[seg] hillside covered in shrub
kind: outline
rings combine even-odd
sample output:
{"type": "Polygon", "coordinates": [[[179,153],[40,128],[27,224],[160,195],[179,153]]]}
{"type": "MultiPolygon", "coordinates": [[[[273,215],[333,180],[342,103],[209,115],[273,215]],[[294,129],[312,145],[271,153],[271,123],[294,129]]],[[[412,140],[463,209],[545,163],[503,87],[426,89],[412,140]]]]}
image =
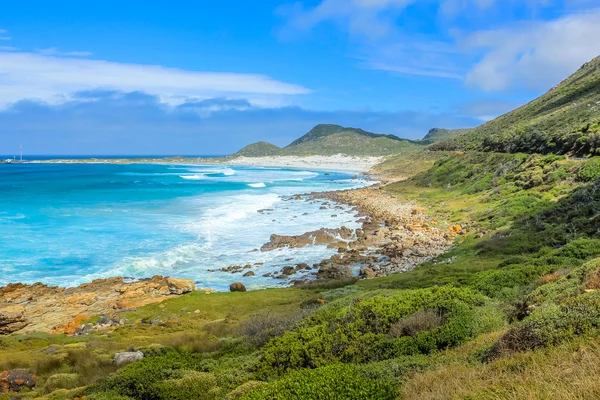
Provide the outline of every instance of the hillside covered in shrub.
{"type": "Polygon", "coordinates": [[[469,131],[432,145],[433,150],[470,150],[515,153],[519,152],[549,154],[571,154],[579,157],[600,155],[600,56],[583,65],[577,72],[576,72],[544,95],[521,107],[469,131]]]}

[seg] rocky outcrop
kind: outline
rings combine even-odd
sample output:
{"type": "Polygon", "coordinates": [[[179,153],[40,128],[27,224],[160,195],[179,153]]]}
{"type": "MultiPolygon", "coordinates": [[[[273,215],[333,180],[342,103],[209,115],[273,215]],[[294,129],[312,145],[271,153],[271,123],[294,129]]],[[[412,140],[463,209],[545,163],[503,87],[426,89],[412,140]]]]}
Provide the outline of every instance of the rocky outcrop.
{"type": "Polygon", "coordinates": [[[4,371],[0,373],[0,393],[20,392],[23,388],[33,389],[36,385],[37,378],[33,374],[26,370],[11,370],[9,371],[4,371]]]}
{"type": "Polygon", "coordinates": [[[113,363],[118,366],[122,366],[131,363],[144,359],[144,354],[140,351],[130,351],[128,352],[124,352],[116,353],[113,360],[113,363]]]}
{"type": "Polygon", "coordinates": [[[0,308],[0,334],[6,334],[10,333],[15,332],[27,326],[27,322],[24,317],[25,307],[18,305],[5,306],[7,307],[0,308]]]}
{"type": "Polygon", "coordinates": [[[346,227],[336,228],[337,229],[324,228],[314,231],[305,233],[301,235],[290,236],[278,235],[275,234],[271,235],[269,242],[264,244],[260,250],[264,252],[286,247],[295,248],[299,248],[314,245],[327,245],[330,247],[334,248],[342,246],[347,246],[348,241],[354,237],[354,231],[346,227]]]}
{"type": "Polygon", "coordinates": [[[32,285],[18,284],[10,284],[0,289],[0,334],[38,332],[76,334],[87,318],[95,315],[110,314],[159,301],[193,291],[195,287],[194,282],[188,279],[180,279],[158,276],[127,284],[121,277],[98,280],[72,288],[62,288],[49,286],[38,283],[32,285]]]}
{"type": "Polygon", "coordinates": [[[347,265],[337,264],[329,260],[323,260],[319,265],[319,269],[317,273],[317,278],[327,280],[339,280],[348,279],[353,277],[353,272],[351,268],[347,265]]]}

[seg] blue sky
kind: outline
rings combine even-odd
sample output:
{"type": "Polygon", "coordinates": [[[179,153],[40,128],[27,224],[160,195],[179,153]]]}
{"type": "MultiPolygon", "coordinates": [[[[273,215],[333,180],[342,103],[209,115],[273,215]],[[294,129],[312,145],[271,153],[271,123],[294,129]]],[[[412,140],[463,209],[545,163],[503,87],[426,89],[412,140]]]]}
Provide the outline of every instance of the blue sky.
{"type": "Polygon", "coordinates": [[[600,0],[317,0],[293,2],[266,0],[255,2],[237,0],[160,2],[154,1],[53,2],[25,0],[3,4],[0,10],[0,154],[13,154],[21,143],[29,154],[226,154],[258,139],[284,146],[318,123],[333,123],[420,139],[430,127],[473,127],[541,95],[600,52],[600,0]]]}

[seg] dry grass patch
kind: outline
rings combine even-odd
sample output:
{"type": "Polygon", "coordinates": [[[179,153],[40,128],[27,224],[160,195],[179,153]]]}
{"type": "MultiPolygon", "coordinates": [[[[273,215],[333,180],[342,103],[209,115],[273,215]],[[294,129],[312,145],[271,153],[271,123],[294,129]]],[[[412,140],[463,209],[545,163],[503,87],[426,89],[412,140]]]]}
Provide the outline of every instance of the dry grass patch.
{"type": "Polygon", "coordinates": [[[414,375],[403,387],[401,398],[429,400],[438,399],[557,399],[572,400],[600,398],[600,340],[572,343],[553,348],[518,354],[510,358],[503,358],[489,364],[480,364],[470,365],[459,363],[447,365],[435,370],[414,375]]]}

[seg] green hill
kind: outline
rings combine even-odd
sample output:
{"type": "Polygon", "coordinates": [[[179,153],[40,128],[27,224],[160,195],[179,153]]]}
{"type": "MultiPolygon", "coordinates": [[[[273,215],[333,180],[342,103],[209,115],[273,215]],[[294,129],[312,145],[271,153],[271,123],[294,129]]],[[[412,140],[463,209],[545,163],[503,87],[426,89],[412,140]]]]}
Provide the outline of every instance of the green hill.
{"type": "Polygon", "coordinates": [[[350,128],[332,124],[319,124],[312,129],[308,133],[291,143],[288,147],[296,146],[306,142],[313,141],[336,134],[343,133],[353,133],[370,138],[380,138],[385,137],[394,140],[406,140],[393,135],[377,134],[365,131],[359,128],[350,128]]]}
{"type": "Polygon", "coordinates": [[[356,128],[343,127],[339,125],[327,124],[321,124],[316,126],[303,136],[293,142],[282,150],[282,154],[289,155],[324,155],[343,154],[355,156],[380,156],[400,153],[408,149],[418,147],[420,143],[400,138],[394,135],[377,134],[356,128]]]}
{"type": "Polygon", "coordinates": [[[281,152],[281,148],[273,144],[263,141],[258,141],[260,142],[253,143],[243,148],[236,153],[231,156],[238,157],[242,156],[247,157],[256,157],[277,155],[281,152]]]}
{"type": "Polygon", "coordinates": [[[344,154],[354,156],[383,156],[401,153],[409,149],[423,147],[427,143],[400,138],[394,135],[376,134],[356,128],[349,128],[331,124],[321,124],[316,126],[307,133],[284,148],[280,148],[267,142],[259,142],[250,144],[230,157],[255,157],[279,155],[283,156],[288,155],[304,156],[344,154]]]}
{"type": "Polygon", "coordinates": [[[289,155],[324,155],[343,154],[357,156],[380,156],[394,154],[419,146],[419,145],[412,141],[404,139],[392,139],[384,135],[372,137],[350,130],[344,130],[325,136],[321,136],[302,141],[300,142],[296,141],[283,149],[282,154],[289,155]]]}
{"type": "Polygon", "coordinates": [[[432,128],[422,140],[428,142],[436,142],[442,140],[448,139],[448,138],[469,132],[472,129],[454,129],[432,128]]]}
{"type": "Polygon", "coordinates": [[[600,56],[584,65],[576,72],[544,95],[525,105],[461,135],[433,145],[432,150],[478,150],[514,153],[518,152],[550,154],[572,154],[577,156],[596,155],[600,154],[600,56]]]}

